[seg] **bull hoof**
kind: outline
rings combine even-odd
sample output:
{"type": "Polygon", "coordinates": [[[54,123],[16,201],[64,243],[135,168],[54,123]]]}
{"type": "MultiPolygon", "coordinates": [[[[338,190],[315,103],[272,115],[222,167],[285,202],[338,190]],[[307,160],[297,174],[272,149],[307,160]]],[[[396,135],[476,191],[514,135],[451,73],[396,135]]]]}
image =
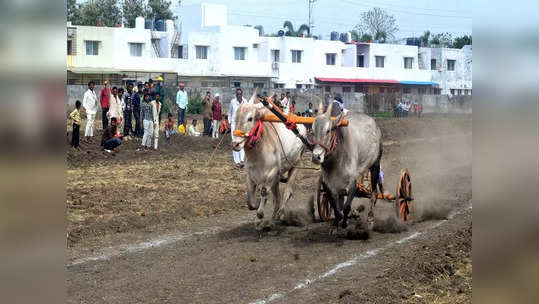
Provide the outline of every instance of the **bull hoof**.
{"type": "Polygon", "coordinates": [[[257,210],[258,208],[259,207],[251,206],[249,203],[248,206],[248,210],[253,211],[253,210],[257,210]]]}
{"type": "Polygon", "coordinates": [[[346,229],[347,227],[347,222],[346,221],[342,221],[341,224],[341,228],[346,229]]]}
{"type": "Polygon", "coordinates": [[[257,218],[259,219],[263,219],[264,218],[264,214],[261,212],[257,212],[257,218]]]}
{"type": "Polygon", "coordinates": [[[367,219],[367,227],[369,231],[372,231],[374,227],[374,223],[375,221],[374,217],[370,212],[367,219]]]}

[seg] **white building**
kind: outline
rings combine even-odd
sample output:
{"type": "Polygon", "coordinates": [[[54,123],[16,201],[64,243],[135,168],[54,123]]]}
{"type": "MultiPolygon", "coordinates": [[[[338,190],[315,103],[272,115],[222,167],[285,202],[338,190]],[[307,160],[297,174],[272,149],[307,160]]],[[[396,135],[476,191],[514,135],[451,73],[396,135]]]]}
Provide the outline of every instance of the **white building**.
{"type": "Polygon", "coordinates": [[[227,7],[223,5],[207,4],[184,6],[181,25],[177,29],[172,21],[166,21],[158,31],[145,28],[145,20],[138,17],[135,28],[111,28],[68,25],[68,83],[85,82],[90,79],[108,77],[117,81],[154,79],[159,74],[165,74],[167,80],[180,80],[192,87],[251,87],[274,88],[311,88],[315,86],[323,87],[326,92],[370,92],[437,93],[441,93],[471,92],[471,49],[434,49],[403,45],[333,41],[299,37],[273,37],[261,36],[258,29],[250,26],[232,26],[227,24],[227,7]],[[436,70],[430,70],[430,59],[438,60],[436,70]]]}

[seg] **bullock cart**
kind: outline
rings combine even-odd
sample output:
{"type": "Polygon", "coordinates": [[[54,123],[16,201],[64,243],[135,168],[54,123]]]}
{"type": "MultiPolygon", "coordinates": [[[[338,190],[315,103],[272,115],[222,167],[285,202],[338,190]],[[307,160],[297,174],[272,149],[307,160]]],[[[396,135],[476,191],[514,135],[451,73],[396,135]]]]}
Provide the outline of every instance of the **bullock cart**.
{"type": "MultiPolygon", "coordinates": [[[[401,221],[409,221],[411,217],[413,196],[411,176],[407,168],[402,170],[396,188],[395,196],[390,195],[383,197],[382,194],[378,194],[378,199],[383,199],[394,204],[395,210],[395,214],[401,221]]],[[[328,196],[322,184],[321,178],[319,178],[315,196],[320,220],[327,221],[330,219],[332,210],[330,206],[328,196]]],[[[355,196],[358,197],[370,198],[372,194],[372,185],[366,185],[359,181],[358,182],[358,187],[355,196]]],[[[340,195],[347,196],[346,189],[340,190],[340,195]]]]}
{"type": "MultiPolygon", "coordinates": [[[[413,196],[412,189],[412,184],[410,172],[405,168],[401,172],[396,189],[395,196],[379,194],[379,198],[394,203],[395,215],[402,221],[409,221],[411,218],[413,196]]],[[[309,150],[313,149],[311,142],[306,138],[299,134],[295,124],[312,124],[315,118],[309,117],[300,117],[293,114],[287,115],[282,112],[280,108],[275,105],[269,98],[261,98],[262,102],[273,114],[264,115],[262,121],[279,122],[283,122],[305,145],[309,150]]],[[[329,203],[329,198],[322,184],[322,179],[320,175],[316,189],[316,199],[319,216],[321,221],[327,221],[330,219],[332,210],[329,203]]],[[[358,181],[358,190],[355,194],[356,197],[363,197],[370,198],[372,194],[372,185],[366,186],[362,181],[358,181]]],[[[339,126],[345,127],[348,126],[348,121],[344,119],[339,126]]],[[[347,196],[346,189],[341,189],[339,195],[347,196]]],[[[245,134],[236,134],[239,136],[245,136],[245,134]]]]}

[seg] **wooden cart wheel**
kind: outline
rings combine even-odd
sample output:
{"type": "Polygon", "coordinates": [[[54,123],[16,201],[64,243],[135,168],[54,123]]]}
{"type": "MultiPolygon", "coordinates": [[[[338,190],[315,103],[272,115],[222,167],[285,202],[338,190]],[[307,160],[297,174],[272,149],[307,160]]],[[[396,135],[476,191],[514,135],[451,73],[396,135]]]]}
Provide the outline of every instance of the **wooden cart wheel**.
{"type": "Polygon", "coordinates": [[[396,213],[397,217],[403,221],[407,221],[411,220],[412,204],[413,197],[412,192],[412,186],[411,177],[409,171],[405,168],[402,172],[399,179],[397,186],[395,203],[396,213]]]}
{"type": "Polygon", "coordinates": [[[317,205],[319,216],[321,221],[325,221],[324,222],[329,220],[331,215],[331,208],[329,203],[329,199],[327,195],[323,189],[322,182],[322,178],[320,177],[318,183],[316,197],[317,201],[317,205]]]}

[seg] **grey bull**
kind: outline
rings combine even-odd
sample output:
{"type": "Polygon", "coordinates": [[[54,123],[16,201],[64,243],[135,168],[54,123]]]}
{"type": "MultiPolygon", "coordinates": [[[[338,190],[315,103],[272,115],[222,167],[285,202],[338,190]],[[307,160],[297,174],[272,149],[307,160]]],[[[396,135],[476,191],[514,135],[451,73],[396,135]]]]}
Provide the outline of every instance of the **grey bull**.
{"type": "Polygon", "coordinates": [[[342,218],[342,227],[346,229],[348,216],[351,209],[351,204],[357,190],[357,180],[368,168],[371,173],[371,185],[373,185],[370,208],[367,221],[368,229],[372,230],[374,223],[374,216],[373,209],[376,202],[380,168],[380,161],[382,154],[381,133],[373,118],[363,114],[351,114],[346,116],[349,122],[348,127],[338,127],[344,116],[341,111],[333,122],[330,118],[334,104],[330,103],[326,112],[324,114],[322,101],[320,99],[319,110],[322,114],[317,116],[313,124],[313,147],[312,162],[321,165],[321,172],[322,186],[329,195],[330,203],[334,211],[335,218],[333,225],[338,227],[342,218]],[[343,206],[344,196],[339,193],[346,188],[347,194],[347,199],[343,206]]]}
{"type": "MultiPolygon", "coordinates": [[[[261,122],[262,117],[269,112],[261,103],[255,101],[256,90],[248,103],[240,106],[236,113],[236,129],[248,134],[256,127],[262,125],[262,131],[253,146],[254,138],[246,137],[234,137],[232,141],[232,148],[237,151],[245,148],[245,165],[248,202],[249,209],[253,210],[257,209],[257,217],[255,221],[255,227],[259,229],[263,228],[264,213],[268,192],[272,195],[274,206],[272,219],[277,220],[284,211],[286,203],[293,194],[293,186],[297,172],[295,166],[299,161],[305,149],[301,141],[282,123],[261,122]],[[285,194],[281,197],[279,186],[280,178],[288,172],[285,194]],[[258,185],[261,189],[261,198],[258,202],[254,196],[258,185]]],[[[300,133],[305,137],[306,131],[304,126],[299,126],[300,133]]]]}

